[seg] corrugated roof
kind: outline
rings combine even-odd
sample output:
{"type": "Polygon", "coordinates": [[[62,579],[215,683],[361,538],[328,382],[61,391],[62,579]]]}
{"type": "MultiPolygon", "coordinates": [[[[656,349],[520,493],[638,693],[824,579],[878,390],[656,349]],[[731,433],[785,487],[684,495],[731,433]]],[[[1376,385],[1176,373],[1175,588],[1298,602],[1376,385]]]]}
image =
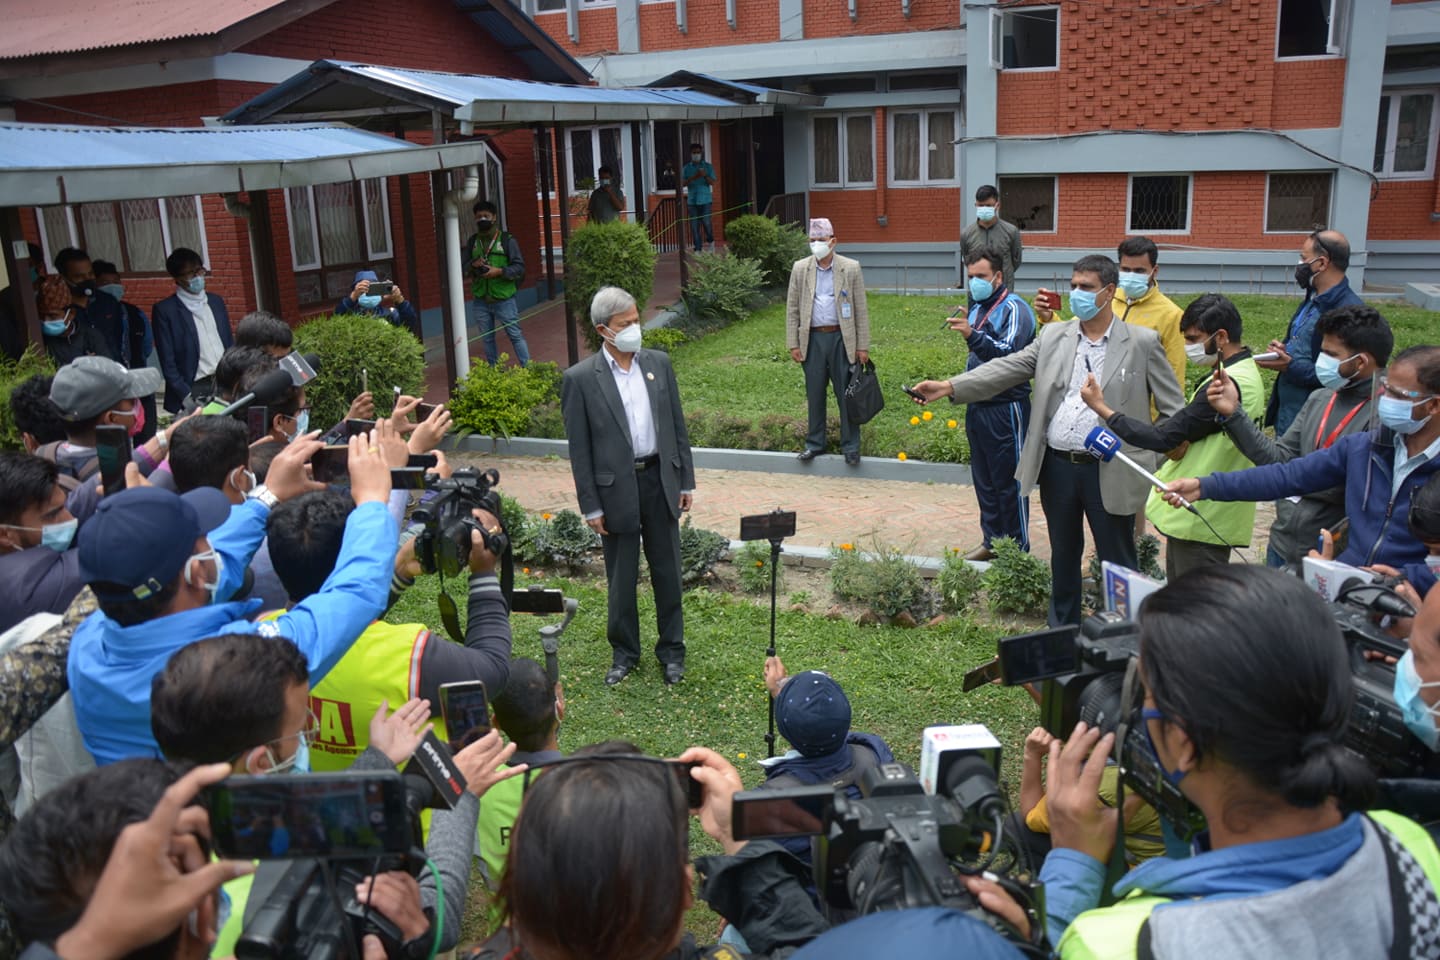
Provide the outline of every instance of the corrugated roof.
{"type": "Polygon", "coordinates": [[[743,104],[711,94],[679,88],[613,88],[540,82],[503,77],[423,71],[323,59],[302,72],[224,115],[229,122],[283,121],[289,115],[378,110],[397,101],[416,105],[417,109],[447,109],[457,119],[488,128],[539,123],[577,123],[682,119],[717,119],[768,115],[774,110],[770,104],[743,104]]]}
{"type": "Polygon", "coordinates": [[[279,188],[457,168],[482,163],[484,147],[479,141],[427,147],[341,125],[270,125],[255,127],[179,128],[104,127],[11,123],[0,124],[0,206],[30,206],[279,188]]]}
{"type": "Polygon", "coordinates": [[[648,87],[703,87],[708,86],[730,92],[734,95],[746,98],[750,102],[765,102],[781,104],[817,106],[823,105],[825,98],[821,96],[782,90],[737,80],[729,80],[702,73],[685,70],[678,70],[649,83],[648,87]]]}
{"type": "Polygon", "coordinates": [[[103,0],[3,0],[4,30],[0,32],[0,59],[7,59],[80,52],[194,37],[212,36],[255,15],[283,5],[290,0],[103,0]]]}

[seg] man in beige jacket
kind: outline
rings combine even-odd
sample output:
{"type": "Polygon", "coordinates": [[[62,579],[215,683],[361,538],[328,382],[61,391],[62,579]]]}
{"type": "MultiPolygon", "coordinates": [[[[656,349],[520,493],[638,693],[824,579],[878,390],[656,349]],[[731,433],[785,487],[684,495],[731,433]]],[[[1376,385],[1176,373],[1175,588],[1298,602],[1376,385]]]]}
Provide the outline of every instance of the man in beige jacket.
{"type": "Polygon", "coordinates": [[[860,265],[854,260],[835,254],[834,229],[829,219],[816,218],[809,221],[809,236],[812,255],[794,263],[788,288],[786,318],[786,344],[794,361],[803,365],[808,409],[808,431],[804,450],[797,457],[806,464],[826,449],[826,383],[833,388],[839,408],[842,452],[848,465],[860,464],[860,427],[849,420],[843,397],[851,379],[851,364],[863,364],[869,361],[869,321],[864,285],[860,265]]]}

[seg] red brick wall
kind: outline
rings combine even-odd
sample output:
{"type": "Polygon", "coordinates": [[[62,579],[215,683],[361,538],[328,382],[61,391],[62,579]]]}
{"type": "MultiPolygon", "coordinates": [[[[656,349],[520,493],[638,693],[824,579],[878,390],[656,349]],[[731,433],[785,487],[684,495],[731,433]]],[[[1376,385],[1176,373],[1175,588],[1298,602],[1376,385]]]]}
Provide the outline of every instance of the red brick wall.
{"type": "Polygon", "coordinates": [[[1001,135],[1110,129],[1230,129],[1253,126],[1295,129],[1340,125],[1340,90],[1347,62],[1342,59],[1275,61],[1274,52],[1279,0],[1227,0],[1220,4],[1176,13],[1165,3],[1147,9],[1119,0],[1080,4],[1072,1],[1061,4],[1060,71],[1047,73],[999,73],[997,130],[1001,135]]]}
{"type": "MultiPolygon", "coordinates": [[[[535,18],[536,23],[549,34],[568,52],[575,56],[614,52],[618,49],[618,33],[615,8],[611,7],[597,9],[579,10],[578,17],[580,42],[577,44],[571,41],[568,31],[566,15],[564,11],[541,14],[535,18]]],[[[674,11],[673,5],[665,5],[664,9],[668,10],[673,25],[674,11]]]]}
{"type": "Polygon", "coordinates": [[[814,38],[895,33],[942,29],[958,29],[961,25],[959,5],[941,0],[911,0],[911,16],[904,18],[899,0],[857,0],[857,20],[850,20],[848,0],[808,0],[804,4],[804,35],[806,39],[814,38]]]}
{"type": "Polygon", "coordinates": [[[1371,240],[1440,240],[1440,221],[1431,219],[1432,212],[1440,211],[1440,181],[1433,179],[1420,181],[1381,181],[1375,199],[1371,202],[1368,235],[1371,240]]]}
{"type": "Polygon", "coordinates": [[[732,30],[725,17],[725,0],[691,0],[687,6],[688,33],[682,34],[676,26],[675,3],[642,3],[639,7],[641,50],[685,49],[776,41],[779,35],[778,4],[770,0],[736,0],[738,26],[732,30]]]}

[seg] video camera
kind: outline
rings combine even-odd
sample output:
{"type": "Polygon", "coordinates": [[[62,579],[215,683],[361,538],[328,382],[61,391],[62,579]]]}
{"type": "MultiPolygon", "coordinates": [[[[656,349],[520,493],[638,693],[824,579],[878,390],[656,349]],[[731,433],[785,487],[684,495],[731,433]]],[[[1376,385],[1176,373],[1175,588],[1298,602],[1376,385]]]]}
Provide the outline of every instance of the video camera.
{"type": "Polygon", "coordinates": [[[997,778],[998,757],[952,751],[946,758],[935,795],[927,794],[918,779],[898,762],[868,768],[858,781],[860,799],[851,798],[847,789],[824,785],[773,790],[761,789],[738,792],[733,798],[732,827],[736,839],[812,836],[814,882],[832,922],[879,911],[934,906],[950,907],[980,919],[1023,948],[1037,948],[1044,936],[1043,905],[1030,875],[1018,872],[996,878],[1030,914],[1034,942],[1024,940],[1014,928],[981,908],[962,883],[959,874],[975,874],[991,869],[1001,848],[1007,804],[997,778]]]}
{"type": "Polygon", "coordinates": [[[233,776],[206,792],[216,851],[222,856],[245,860],[291,860],[266,893],[257,874],[251,893],[263,896],[237,942],[235,955],[242,960],[323,960],[358,955],[365,935],[377,935],[391,959],[408,957],[402,932],[391,920],[359,902],[352,891],[369,876],[399,869],[417,876],[426,863],[420,826],[421,810],[454,808],[467,786],[447,748],[430,732],[404,769],[277,776],[233,776]]]}
{"type": "Polygon", "coordinates": [[[499,482],[499,473],[493,469],[482,471],[473,467],[457,468],[449,479],[443,479],[436,475],[426,475],[426,489],[440,493],[434,499],[417,507],[412,513],[412,521],[423,526],[415,541],[415,554],[426,574],[439,572],[442,577],[456,577],[466,570],[471,547],[471,531],[479,531],[486,549],[500,558],[509,548],[509,539],[502,526],[500,533],[491,533],[471,515],[474,509],[484,509],[500,519],[501,509],[499,496],[494,488],[499,482]]]}

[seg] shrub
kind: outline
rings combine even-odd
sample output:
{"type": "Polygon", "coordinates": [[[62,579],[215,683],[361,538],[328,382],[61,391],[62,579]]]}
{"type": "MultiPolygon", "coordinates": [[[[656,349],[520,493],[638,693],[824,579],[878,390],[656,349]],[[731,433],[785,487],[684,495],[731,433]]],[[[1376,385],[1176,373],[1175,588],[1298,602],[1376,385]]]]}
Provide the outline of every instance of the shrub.
{"type": "Polygon", "coordinates": [[[589,308],[595,293],[603,286],[611,285],[623,288],[634,297],[642,314],[652,293],[656,255],[645,228],[637,223],[615,221],[608,223],[590,223],[575,231],[571,236],[565,259],[565,290],[568,310],[583,331],[592,350],[600,349],[600,339],[590,321],[589,308]]]}
{"type": "Polygon", "coordinates": [[[1045,563],[1020,548],[1013,538],[1004,537],[992,540],[991,549],[996,555],[981,578],[988,596],[990,608],[997,612],[1026,613],[1043,611],[1048,603],[1051,590],[1050,573],[1045,563]]]}
{"type": "Polygon", "coordinates": [[[1147,532],[1137,540],[1137,556],[1140,572],[1156,580],[1165,580],[1165,574],[1159,562],[1161,544],[1159,539],[1155,534],[1147,532]]]}
{"type": "Polygon", "coordinates": [[[532,528],[532,521],[527,511],[517,500],[502,493],[500,497],[501,517],[502,524],[509,538],[513,557],[517,560],[523,561],[533,559],[532,528]]]}
{"type": "Polygon", "coordinates": [[[688,315],[686,323],[691,329],[708,331],[724,327],[748,317],[756,302],[763,280],[759,261],[726,254],[702,253],[695,256],[695,264],[682,295],[688,315]]]}
{"type": "Polygon", "coordinates": [[[472,367],[470,374],[458,384],[451,402],[451,409],[456,427],[462,431],[505,437],[530,434],[531,420],[549,404],[558,404],[561,374],[557,365],[550,362],[534,362],[525,367],[479,363],[472,367]]]}
{"type": "Polygon", "coordinates": [[[942,607],[947,613],[960,613],[974,604],[983,586],[983,574],[977,567],[967,562],[957,550],[947,548],[944,553],[942,566],[936,578],[936,585],[942,607]]]}
{"type": "Polygon", "coordinates": [[[886,621],[907,612],[916,622],[929,616],[934,606],[934,599],[927,588],[917,566],[894,548],[877,548],[873,555],[867,556],[844,544],[831,550],[831,588],[838,598],[858,602],[864,605],[878,617],[886,621]]]}
{"type": "Polygon", "coordinates": [[[543,514],[539,521],[532,521],[530,534],[531,552],[535,561],[552,565],[565,565],[572,574],[588,560],[591,553],[601,545],[600,536],[595,533],[578,513],[570,510],[563,510],[547,519],[543,514]]]}
{"type": "MultiPolygon", "coordinates": [[[[748,594],[769,595],[771,580],[771,551],[768,542],[760,541],[749,541],[744,544],[735,559],[737,577],[742,590],[748,594]]],[[[776,584],[777,596],[784,590],[785,574],[783,563],[777,569],[777,579],[776,584]]]]}
{"type": "Polygon", "coordinates": [[[729,548],[729,539],[718,532],[693,526],[688,514],[680,529],[680,545],[682,584],[689,586],[697,583],[709,575],[715,565],[729,548]]]}
{"type": "Polygon", "coordinates": [[[804,228],[794,224],[781,226],[778,242],[771,255],[763,262],[768,284],[788,284],[789,277],[795,262],[810,255],[808,233],[804,228]]]}
{"type": "Polygon", "coordinates": [[[686,414],[687,430],[692,447],[713,447],[729,449],[749,449],[746,444],[750,431],[750,421],[746,418],[719,412],[696,410],[686,414]]]}
{"type": "Polygon", "coordinates": [[[0,355],[0,392],[6,399],[0,406],[0,450],[23,450],[23,440],[11,414],[8,398],[14,387],[36,374],[53,374],[55,368],[48,355],[35,345],[30,345],[19,360],[11,360],[8,356],[0,355]]]}
{"type": "Polygon", "coordinates": [[[735,256],[756,261],[762,264],[772,255],[780,241],[780,225],[775,218],[754,214],[745,214],[727,222],[724,229],[724,237],[730,253],[735,256]]]}
{"type": "Polygon", "coordinates": [[[377,416],[388,415],[393,405],[392,386],[398,385],[408,395],[421,395],[425,382],[424,347],[407,328],[393,326],[372,316],[357,314],[318,317],[304,323],[294,331],[294,348],[301,353],[313,352],[319,355],[322,365],[316,377],[305,388],[313,425],[324,430],[345,416],[353,399],[361,392],[361,371],[365,370],[374,395],[377,416]]]}
{"type": "MultiPolygon", "coordinates": [[[[1096,612],[1105,610],[1106,602],[1103,568],[1098,555],[1092,554],[1087,565],[1087,580],[1082,595],[1082,602],[1089,611],[1096,612]]],[[[1146,533],[1137,539],[1137,555],[1139,572],[1153,579],[1163,581],[1167,578],[1159,562],[1161,543],[1158,537],[1151,533],[1146,533]]]]}
{"type": "Polygon", "coordinates": [[[685,342],[689,339],[684,331],[673,327],[657,327],[643,331],[643,347],[668,352],[685,342]]]}

